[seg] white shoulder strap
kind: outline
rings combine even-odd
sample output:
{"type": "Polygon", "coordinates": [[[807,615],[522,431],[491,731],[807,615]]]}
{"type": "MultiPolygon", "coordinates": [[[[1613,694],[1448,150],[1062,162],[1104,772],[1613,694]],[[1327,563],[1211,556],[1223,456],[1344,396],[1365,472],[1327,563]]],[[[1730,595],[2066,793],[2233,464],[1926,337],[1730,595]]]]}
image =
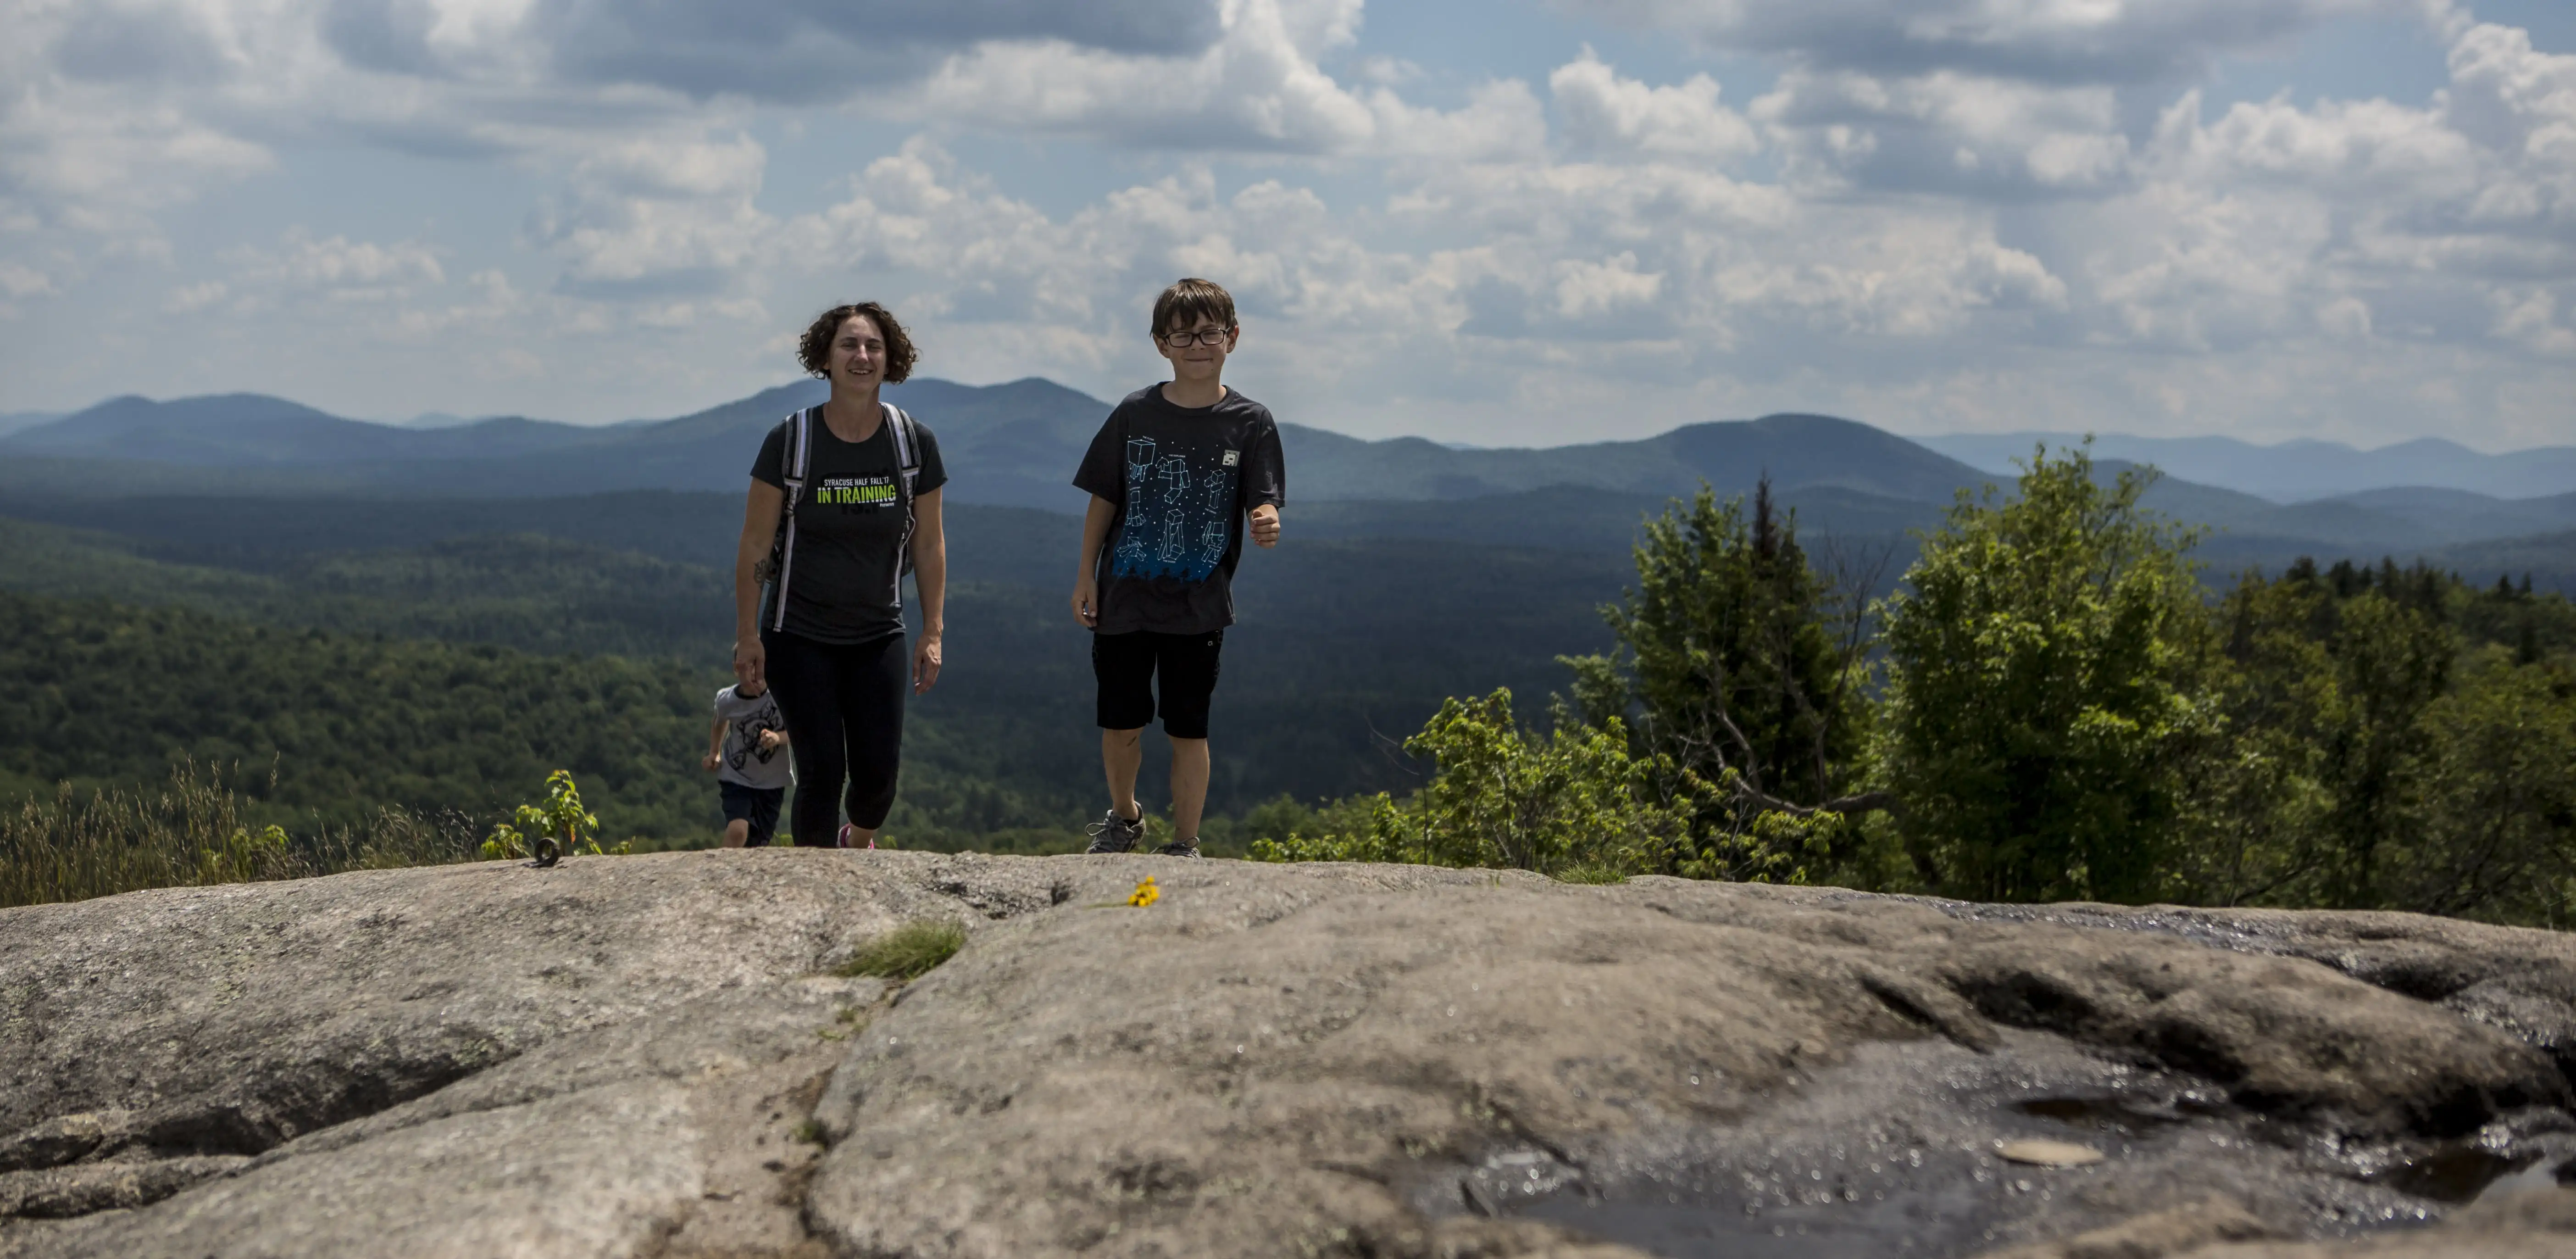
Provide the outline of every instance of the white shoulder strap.
{"type": "Polygon", "coordinates": [[[802,409],[789,416],[785,447],[782,451],[782,477],[784,492],[782,506],[783,528],[777,546],[777,561],[774,578],[774,629],[783,629],[787,603],[787,588],[791,573],[797,535],[796,511],[809,470],[812,441],[812,409],[802,409]]]}
{"type": "Polygon", "coordinates": [[[911,418],[902,409],[891,404],[884,404],[897,453],[899,467],[909,472],[919,468],[917,438],[911,418]]]}
{"type": "Polygon", "coordinates": [[[789,427],[783,479],[792,487],[800,487],[808,474],[812,447],[811,422],[811,409],[801,409],[789,416],[789,427]]]}
{"type": "Polygon", "coordinates": [[[921,466],[918,433],[914,423],[907,413],[892,404],[885,404],[888,425],[896,448],[899,471],[903,479],[906,497],[910,497],[921,466]]]}

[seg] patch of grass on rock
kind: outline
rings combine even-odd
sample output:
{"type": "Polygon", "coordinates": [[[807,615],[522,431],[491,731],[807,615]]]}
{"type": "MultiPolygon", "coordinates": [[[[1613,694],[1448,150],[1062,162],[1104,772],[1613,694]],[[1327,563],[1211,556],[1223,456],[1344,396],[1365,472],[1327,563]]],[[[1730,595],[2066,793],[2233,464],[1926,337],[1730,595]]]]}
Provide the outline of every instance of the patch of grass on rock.
{"type": "Polygon", "coordinates": [[[834,972],[841,977],[873,976],[893,982],[905,982],[927,973],[953,956],[966,941],[966,930],[954,922],[925,919],[909,922],[867,943],[848,961],[834,972]]]}
{"type": "Polygon", "coordinates": [[[1564,883],[1596,885],[1611,885],[1623,883],[1629,878],[1626,873],[1608,865],[1598,864],[1586,864],[1569,867],[1558,872],[1554,877],[1564,883]]]}

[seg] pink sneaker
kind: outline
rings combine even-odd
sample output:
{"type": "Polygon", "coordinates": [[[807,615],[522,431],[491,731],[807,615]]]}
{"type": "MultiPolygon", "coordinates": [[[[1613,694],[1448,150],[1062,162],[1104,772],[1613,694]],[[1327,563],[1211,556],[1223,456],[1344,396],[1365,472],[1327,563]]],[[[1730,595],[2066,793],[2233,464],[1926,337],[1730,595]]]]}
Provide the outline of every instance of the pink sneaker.
{"type": "MultiPolygon", "coordinates": [[[[857,828],[852,823],[844,823],[838,833],[837,846],[845,850],[858,846],[852,843],[852,837],[857,828]]],[[[874,838],[870,837],[863,847],[868,850],[873,850],[877,847],[874,838]]]]}

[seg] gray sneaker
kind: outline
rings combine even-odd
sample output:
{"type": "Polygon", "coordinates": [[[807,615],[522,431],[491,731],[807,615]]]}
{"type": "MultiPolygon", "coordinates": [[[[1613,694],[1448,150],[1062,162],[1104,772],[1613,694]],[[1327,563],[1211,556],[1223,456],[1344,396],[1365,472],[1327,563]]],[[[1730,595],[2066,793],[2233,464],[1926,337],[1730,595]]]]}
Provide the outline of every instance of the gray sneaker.
{"type": "Polygon", "coordinates": [[[1197,841],[1176,841],[1161,845],[1152,851],[1152,855],[1187,858],[1198,858],[1202,856],[1197,841]]]}
{"type": "Polygon", "coordinates": [[[1106,812],[1102,820],[1087,827],[1087,833],[1094,838],[1085,850],[1085,854],[1124,853],[1131,851],[1144,835],[1143,818],[1132,820],[1120,818],[1113,809],[1106,812]]]}

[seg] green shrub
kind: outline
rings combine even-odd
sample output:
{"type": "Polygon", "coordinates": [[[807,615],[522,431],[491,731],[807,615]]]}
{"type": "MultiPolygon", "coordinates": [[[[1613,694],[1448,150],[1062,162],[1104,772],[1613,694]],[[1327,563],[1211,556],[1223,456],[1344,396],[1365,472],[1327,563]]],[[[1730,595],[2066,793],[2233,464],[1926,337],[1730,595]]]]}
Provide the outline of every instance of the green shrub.
{"type": "Polygon", "coordinates": [[[553,839],[557,858],[583,852],[592,855],[626,855],[632,851],[631,840],[604,854],[597,838],[598,818],[584,808],[575,780],[568,770],[557,769],[546,779],[547,796],[542,804],[517,806],[514,824],[498,824],[480,846],[479,855],[483,860],[516,859],[537,855],[539,842],[553,839]]]}
{"type": "Polygon", "coordinates": [[[909,922],[859,948],[856,954],[833,973],[845,977],[873,976],[895,982],[906,982],[929,972],[953,956],[967,940],[964,928],[951,921],[925,919],[909,922]]]}
{"type": "Polygon", "coordinates": [[[1600,728],[1566,720],[1545,736],[1516,725],[1509,690],[1498,690],[1478,701],[1450,700],[1403,749],[1436,764],[1432,780],[1401,805],[1384,793],[1341,803],[1317,816],[1328,825],[1315,834],[1293,833],[1284,841],[1258,837],[1251,847],[1255,859],[1376,861],[1464,867],[1510,867],[1549,873],[1580,868],[1624,873],[1666,871],[1686,848],[1690,813],[1707,788],[1664,756],[1632,756],[1624,728],[1615,716],[1600,728]]]}

